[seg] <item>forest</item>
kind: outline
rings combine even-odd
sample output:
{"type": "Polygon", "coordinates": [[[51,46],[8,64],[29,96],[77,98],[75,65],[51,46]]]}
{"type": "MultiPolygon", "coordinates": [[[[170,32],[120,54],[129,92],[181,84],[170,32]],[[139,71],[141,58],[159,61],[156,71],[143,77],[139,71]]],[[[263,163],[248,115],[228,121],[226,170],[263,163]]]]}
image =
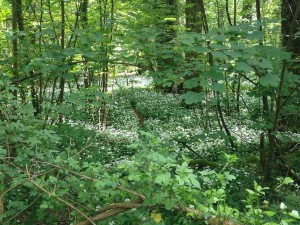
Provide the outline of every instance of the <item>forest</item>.
{"type": "Polygon", "coordinates": [[[300,0],[66,0],[0,0],[0,225],[156,225],[277,225],[300,225],[300,0]]]}

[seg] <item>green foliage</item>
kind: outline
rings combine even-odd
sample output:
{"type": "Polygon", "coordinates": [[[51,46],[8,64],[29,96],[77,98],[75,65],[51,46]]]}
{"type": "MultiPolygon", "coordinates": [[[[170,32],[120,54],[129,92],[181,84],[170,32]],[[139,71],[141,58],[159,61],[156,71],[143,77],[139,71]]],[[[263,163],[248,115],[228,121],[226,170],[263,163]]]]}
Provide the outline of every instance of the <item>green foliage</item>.
{"type": "MultiPolygon", "coordinates": [[[[264,224],[299,224],[299,109],[299,90],[300,78],[293,68],[293,54],[278,46],[281,39],[279,22],[279,0],[274,2],[262,1],[263,14],[269,18],[254,22],[250,14],[254,1],[237,1],[236,26],[225,26],[225,6],[205,3],[208,26],[204,29],[204,13],[198,19],[199,34],[182,22],[187,20],[189,10],[197,10],[196,3],[184,5],[183,1],[141,1],[109,1],[23,1],[18,21],[18,30],[11,30],[12,13],[10,1],[0,1],[0,47],[1,51],[0,60],[0,224],[74,224],[96,215],[104,217],[95,224],[219,224],[223,223],[264,224]],[[134,88],[137,73],[150,77],[155,88],[134,88]],[[269,188],[260,186],[268,166],[273,179],[267,182],[269,188]],[[119,77],[124,77],[126,85],[119,81],[119,77]],[[116,215],[105,217],[109,212],[116,215]]],[[[228,2],[229,17],[235,12],[232,2],[228,2]]]]}

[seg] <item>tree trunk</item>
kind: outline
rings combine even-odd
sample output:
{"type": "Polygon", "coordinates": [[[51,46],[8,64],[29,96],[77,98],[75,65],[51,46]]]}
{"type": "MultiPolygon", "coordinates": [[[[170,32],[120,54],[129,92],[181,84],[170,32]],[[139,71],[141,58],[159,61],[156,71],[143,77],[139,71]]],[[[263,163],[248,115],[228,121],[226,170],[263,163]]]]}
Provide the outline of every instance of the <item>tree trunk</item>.
{"type": "MultiPolygon", "coordinates": [[[[61,0],[61,33],[60,41],[61,49],[62,50],[66,47],[64,47],[65,45],[65,5],[64,0],[61,0]]],[[[58,101],[59,105],[60,104],[64,101],[64,93],[65,81],[64,77],[61,77],[60,82],[60,91],[58,101]]],[[[62,74],[62,76],[64,72],[63,70],[62,74]]]]}
{"type": "Polygon", "coordinates": [[[186,11],[185,9],[186,17],[186,27],[188,31],[192,31],[200,33],[202,32],[202,28],[201,11],[201,6],[200,1],[196,0],[186,0],[186,11]]]}
{"type": "MultiPolygon", "coordinates": [[[[300,0],[282,0],[281,8],[282,26],[282,46],[286,48],[291,31],[293,18],[295,14],[297,6],[297,2],[300,0]]],[[[291,43],[288,51],[292,52],[293,56],[294,60],[295,59],[300,57],[300,39],[298,34],[298,37],[291,37],[291,43]]],[[[289,69],[294,73],[300,75],[300,61],[298,58],[289,69]]],[[[293,32],[292,31],[293,34],[300,31],[299,29],[300,25],[300,14],[298,14],[296,20],[296,28],[299,28],[293,32]]]]}

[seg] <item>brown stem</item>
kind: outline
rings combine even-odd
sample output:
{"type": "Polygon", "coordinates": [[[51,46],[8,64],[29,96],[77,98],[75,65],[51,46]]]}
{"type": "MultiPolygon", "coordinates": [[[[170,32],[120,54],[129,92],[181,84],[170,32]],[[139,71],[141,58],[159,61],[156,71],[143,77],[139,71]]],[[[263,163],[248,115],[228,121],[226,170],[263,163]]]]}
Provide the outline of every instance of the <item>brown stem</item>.
{"type": "Polygon", "coordinates": [[[54,195],[47,190],[42,187],[33,180],[28,169],[29,168],[26,168],[27,170],[28,181],[30,182],[36,187],[40,190],[47,194],[48,194],[49,197],[51,197],[56,200],[66,205],[71,208],[77,212],[86,219],[89,223],[90,224],[96,225],[87,215],[74,206],[70,203],[64,200],[59,197],[54,195]]]}
{"type": "Polygon", "coordinates": [[[235,148],[235,145],[232,138],[231,133],[227,126],[227,125],[223,116],[222,109],[221,109],[219,96],[217,96],[217,109],[222,125],[223,129],[224,128],[227,135],[229,139],[231,147],[234,148],[235,148]]]}

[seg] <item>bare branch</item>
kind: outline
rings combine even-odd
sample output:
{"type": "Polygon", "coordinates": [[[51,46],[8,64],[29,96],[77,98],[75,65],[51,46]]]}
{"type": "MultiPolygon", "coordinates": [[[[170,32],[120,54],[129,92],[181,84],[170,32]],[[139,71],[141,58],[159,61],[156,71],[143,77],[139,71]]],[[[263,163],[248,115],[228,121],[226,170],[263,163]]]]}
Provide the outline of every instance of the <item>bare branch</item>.
{"type": "Polygon", "coordinates": [[[90,223],[87,224],[91,224],[96,225],[87,215],[74,206],[68,202],[64,200],[57,196],[55,196],[47,190],[42,187],[33,180],[31,176],[27,166],[26,167],[28,179],[28,181],[32,183],[32,184],[40,190],[47,194],[48,194],[49,197],[51,197],[64,204],[71,208],[77,212],[82,216],[90,223]]]}

